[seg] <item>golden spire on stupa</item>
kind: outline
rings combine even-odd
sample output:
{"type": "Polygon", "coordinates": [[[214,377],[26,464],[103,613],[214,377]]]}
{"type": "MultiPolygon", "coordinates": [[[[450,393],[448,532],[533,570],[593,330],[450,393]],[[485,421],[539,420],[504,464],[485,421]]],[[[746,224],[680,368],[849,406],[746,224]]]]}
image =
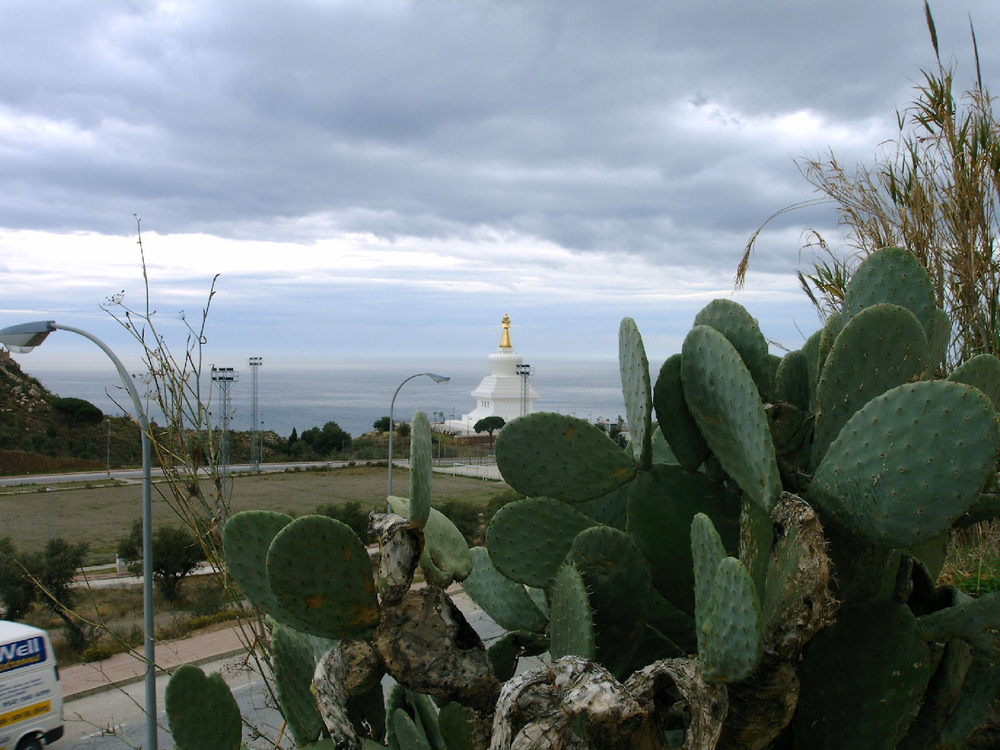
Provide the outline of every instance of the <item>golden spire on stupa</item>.
{"type": "Polygon", "coordinates": [[[505,313],[502,322],[503,331],[500,343],[500,348],[505,349],[513,349],[510,336],[510,315],[505,313]]]}

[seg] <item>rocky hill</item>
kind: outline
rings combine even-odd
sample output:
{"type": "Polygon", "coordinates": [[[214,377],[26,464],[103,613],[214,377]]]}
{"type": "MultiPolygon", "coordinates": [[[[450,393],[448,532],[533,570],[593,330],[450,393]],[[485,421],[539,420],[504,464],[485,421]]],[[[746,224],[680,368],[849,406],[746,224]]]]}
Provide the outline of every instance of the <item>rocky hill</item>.
{"type": "MultiPolygon", "coordinates": [[[[0,475],[12,475],[106,468],[109,462],[111,468],[131,467],[141,465],[141,440],[137,425],[127,418],[106,416],[94,405],[81,399],[61,397],[48,391],[38,380],[23,371],[17,362],[0,348],[0,475]]],[[[271,431],[261,434],[263,461],[283,458],[288,442],[271,431]]],[[[247,462],[250,458],[250,436],[248,432],[231,432],[230,437],[230,459],[234,462],[247,462]]]]}
{"type": "Polygon", "coordinates": [[[50,394],[39,381],[23,372],[20,367],[5,350],[0,349],[0,415],[3,419],[12,418],[30,419],[32,415],[36,418],[51,411],[51,407],[46,399],[50,394]]]}
{"type": "Polygon", "coordinates": [[[129,420],[119,417],[106,417],[94,406],[78,399],[64,399],[48,391],[39,381],[22,370],[6,351],[0,350],[0,475],[4,475],[90,468],[98,470],[107,466],[109,451],[113,467],[137,465],[140,461],[141,451],[138,430],[129,420]]]}

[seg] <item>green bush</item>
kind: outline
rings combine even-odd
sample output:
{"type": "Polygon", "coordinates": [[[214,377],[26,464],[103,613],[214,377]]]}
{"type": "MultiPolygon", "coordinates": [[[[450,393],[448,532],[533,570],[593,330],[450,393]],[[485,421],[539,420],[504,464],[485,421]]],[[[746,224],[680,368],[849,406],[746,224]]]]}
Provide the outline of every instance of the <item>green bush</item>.
{"type": "MultiPolygon", "coordinates": [[[[183,579],[195,569],[204,557],[203,551],[196,538],[188,530],[175,526],[163,526],[154,531],[152,540],[153,558],[153,577],[162,596],[168,601],[175,601],[179,595],[179,588],[183,579]]],[[[130,562],[130,570],[137,575],[142,572],[142,555],[143,545],[141,519],[135,519],[128,536],[119,539],[117,553],[120,558],[130,562]]]]}
{"type": "Polygon", "coordinates": [[[500,508],[507,504],[523,497],[514,490],[506,490],[496,494],[483,504],[460,500],[445,501],[437,505],[438,509],[454,523],[470,546],[484,546],[486,531],[493,517],[500,508]]]}
{"type": "Polygon", "coordinates": [[[100,423],[104,419],[104,414],[98,407],[86,400],[72,397],[62,398],[57,397],[52,400],[51,404],[54,410],[70,423],[75,425],[94,424],[100,423]]]}
{"type": "Polygon", "coordinates": [[[371,509],[364,506],[359,501],[350,501],[341,503],[329,503],[316,507],[316,514],[330,517],[340,521],[348,526],[363,540],[367,541],[369,537],[368,526],[369,522],[368,515],[371,509]]]}

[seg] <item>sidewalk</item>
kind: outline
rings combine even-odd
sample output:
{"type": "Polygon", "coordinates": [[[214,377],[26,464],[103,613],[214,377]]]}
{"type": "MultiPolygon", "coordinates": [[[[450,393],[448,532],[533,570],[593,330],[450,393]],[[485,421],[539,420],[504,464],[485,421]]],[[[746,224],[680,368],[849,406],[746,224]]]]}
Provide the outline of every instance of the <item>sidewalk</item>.
{"type": "MultiPolygon", "coordinates": [[[[141,655],[141,645],[137,654],[127,653],[118,654],[102,661],[69,666],[59,670],[64,699],[68,701],[144,680],[146,673],[146,664],[141,655]]],[[[227,627],[177,640],[157,643],[155,655],[159,674],[167,673],[184,664],[202,664],[238,655],[246,651],[240,639],[238,626],[227,627]]],[[[503,632],[494,625],[456,582],[446,590],[458,607],[474,625],[481,625],[477,630],[484,639],[496,637],[503,632]]],[[[426,583],[414,583],[413,588],[422,588],[426,583]]]]}
{"type": "MultiPolygon", "coordinates": [[[[443,459],[432,465],[432,472],[455,476],[463,476],[487,480],[504,481],[496,463],[463,463],[461,458],[443,459]],[[447,463],[451,460],[455,463],[447,463]]],[[[409,469],[409,458],[393,458],[394,467],[409,469]]]]}
{"type": "Polygon", "coordinates": [[[457,464],[452,466],[444,466],[438,465],[433,467],[433,472],[454,476],[462,476],[491,480],[504,481],[496,464],[485,464],[479,465],[461,464],[457,464]]]}
{"type": "MultiPolygon", "coordinates": [[[[122,652],[105,660],[66,667],[59,670],[64,700],[71,700],[143,680],[146,673],[146,663],[140,656],[122,652]]],[[[232,626],[174,641],[163,642],[156,645],[156,661],[160,672],[169,672],[183,664],[199,664],[240,654],[245,650],[236,627],[232,626]]]]}

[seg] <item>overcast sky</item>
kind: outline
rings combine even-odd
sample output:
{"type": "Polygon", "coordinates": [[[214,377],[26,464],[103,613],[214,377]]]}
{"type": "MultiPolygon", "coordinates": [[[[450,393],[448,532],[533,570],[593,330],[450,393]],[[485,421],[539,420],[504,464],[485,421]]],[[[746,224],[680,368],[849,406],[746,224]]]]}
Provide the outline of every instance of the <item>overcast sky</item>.
{"type": "MultiPolygon", "coordinates": [[[[832,149],[845,164],[870,163],[933,57],[920,0],[699,0],[177,0],[3,0],[0,9],[0,326],[46,317],[92,330],[129,354],[130,345],[98,305],[123,289],[126,303],[141,308],[144,294],[133,213],[140,215],[153,300],[163,327],[176,331],[178,310],[196,319],[214,274],[220,274],[208,328],[211,356],[295,359],[374,355],[483,356],[496,345],[504,312],[514,319],[514,344],[525,356],[614,357],[620,317],[635,317],[653,358],[676,352],[696,310],[713,297],[731,295],[733,274],[748,236],[774,211],[813,196],[794,160],[832,149]]],[[[795,348],[818,324],[795,282],[804,230],[814,227],[835,238],[837,216],[828,208],[786,214],[762,235],[745,292],[736,296],[761,322],[765,333],[795,348]]],[[[998,80],[1000,4],[993,0],[933,3],[943,55],[957,63],[962,84],[972,76],[969,16],[976,26],[985,79],[998,80]]],[[[32,353],[38,365],[61,361],[78,345],[68,341],[32,353]]]]}

